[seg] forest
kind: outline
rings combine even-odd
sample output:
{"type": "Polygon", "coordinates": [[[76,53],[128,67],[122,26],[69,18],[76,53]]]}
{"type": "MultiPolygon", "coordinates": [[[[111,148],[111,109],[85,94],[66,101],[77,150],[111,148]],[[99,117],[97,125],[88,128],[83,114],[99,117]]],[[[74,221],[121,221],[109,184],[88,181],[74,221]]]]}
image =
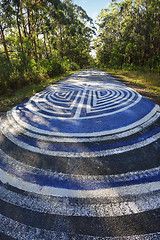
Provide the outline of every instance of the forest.
{"type": "Polygon", "coordinates": [[[38,82],[45,76],[53,76],[64,72],[68,70],[78,70],[84,66],[87,67],[91,61],[91,57],[90,53],[91,49],[90,45],[93,34],[95,34],[95,28],[93,24],[93,21],[81,7],[74,4],[69,0],[62,1],[58,0],[0,0],[0,35],[1,39],[0,46],[0,94],[4,93],[8,89],[16,89],[26,85],[33,81],[38,82]]]}
{"type": "Polygon", "coordinates": [[[38,83],[45,79],[65,72],[71,70],[77,70],[85,68],[111,68],[135,70],[147,71],[160,73],[160,0],[130,0],[118,1],[112,0],[110,6],[106,9],[102,9],[97,19],[96,25],[82,7],[77,5],[71,0],[0,0],[0,94],[2,95],[9,91],[21,88],[32,83],[38,83]],[[94,59],[92,55],[93,47],[96,54],[94,59]]]}
{"type": "Polygon", "coordinates": [[[116,1],[112,1],[112,3],[108,9],[103,9],[98,17],[99,35],[96,41],[97,60],[98,66],[105,66],[121,68],[126,68],[136,70],[140,69],[141,70],[155,71],[160,72],[160,0],[125,0],[121,2],[116,1]]]}

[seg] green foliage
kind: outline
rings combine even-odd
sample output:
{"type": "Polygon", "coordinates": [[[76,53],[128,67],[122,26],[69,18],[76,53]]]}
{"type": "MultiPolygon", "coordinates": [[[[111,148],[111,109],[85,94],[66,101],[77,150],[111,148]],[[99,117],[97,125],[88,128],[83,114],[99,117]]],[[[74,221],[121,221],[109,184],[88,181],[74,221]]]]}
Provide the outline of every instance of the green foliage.
{"type": "Polygon", "coordinates": [[[70,70],[75,71],[80,69],[80,66],[76,63],[74,62],[70,62],[70,70]]]}
{"type": "Polygon", "coordinates": [[[160,1],[142,0],[124,0],[124,1],[117,3],[117,1],[113,1],[109,8],[102,10],[99,16],[99,34],[98,38],[95,43],[96,47],[97,55],[96,61],[99,66],[111,66],[115,68],[134,69],[138,69],[150,71],[160,72],[160,5],[160,1]]]}
{"type": "Polygon", "coordinates": [[[13,70],[11,65],[7,58],[4,54],[0,53],[0,94],[4,93],[6,90],[9,84],[11,75],[12,75],[13,70]]]}
{"type": "Polygon", "coordinates": [[[0,80],[5,82],[6,80],[10,79],[10,77],[13,71],[12,67],[10,63],[4,54],[0,53],[0,80]]]}
{"type": "Polygon", "coordinates": [[[93,21],[82,8],[70,1],[66,0],[55,0],[57,1],[49,0],[44,1],[30,0],[25,0],[21,1],[17,0],[0,0],[0,50],[4,52],[0,54],[0,81],[1,93],[13,89],[19,88],[22,86],[29,85],[34,81],[36,82],[40,73],[52,76],[60,74],[70,70],[77,70],[90,62],[90,45],[94,31],[93,21]]]}
{"type": "Polygon", "coordinates": [[[72,62],[68,59],[66,57],[61,60],[61,65],[64,71],[76,70],[80,69],[80,68],[77,63],[73,62],[72,62]]]}
{"type": "Polygon", "coordinates": [[[25,101],[35,94],[35,93],[43,90],[48,86],[60,80],[69,76],[69,75],[74,73],[75,72],[71,71],[57,76],[55,76],[52,78],[48,78],[46,75],[42,74],[33,74],[25,75],[24,77],[26,80],[30,78],[30,85],[24,86],[23,86],[19,89],[14,89],[14,91],[6,92],[6,94],[1,96],[0,94],[0,111],[7,111],[11,109],[12,107],[25,101]]]}
{"type": "Polygon", "coordinates": [[[64,72],[63,68],[60,62],[61,61],[56,60],[54,56],[53,56],[48,59],[42,58],[39,62],[39,67],[40,71],[44,72],[42,73],[46,73],[50,76],[52,76],[60,74],[64,72]]]}
{"type": "Polygon", "coordinates": [[[36,62],[35,59],[31,58],[26,54],[24,54],[20,52],[20,53],[12,55],[12,65],[14,70],[14,74],[17,74],[22,75],[28,72],[31,73],[38,73],[39,71],[38,72],[38,67],[36,62]]]}

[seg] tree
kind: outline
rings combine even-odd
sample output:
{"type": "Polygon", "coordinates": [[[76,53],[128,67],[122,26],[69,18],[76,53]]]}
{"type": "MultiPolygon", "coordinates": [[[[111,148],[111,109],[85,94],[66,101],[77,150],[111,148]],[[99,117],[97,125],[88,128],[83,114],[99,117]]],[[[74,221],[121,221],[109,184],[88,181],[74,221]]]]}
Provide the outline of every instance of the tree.
{"type": "Polygon", "coordinates": [[[13,10],[11,6],[11,0],[5,0],[7,1],[3,0],[5,1],[0,1],[0,33],[2,45],[3,45],[5,54],[9,62],[10,62],[10,58],[9,56],[7,44],[6,37],[6,33],[5,33],[8,29],[12,27],[13,20],[12,16],[13,10]]]}
{"type": "MultiPolygon", "coordinates": [[[[2,59],[4,54],[6,60],[9,65],[6,63],[4,68],[3,62],[0,67],[1,68],[5,69],[12,65],[11,73],[7,78],[11,80],[10,83],[4,84],[2,85],[4,86],[12,88],[26,84],[29,84],[29,80],[24,80],[32,74],[45,73],[51,75],[60,73],[73,68],[74,69],[87,65],[91,62],[91,58],[90,54],[91,48],[90,46],[94,32],[94,28],[93,21],[81,7],[75,4],[70,0],[0,0],[0,39],[1,37],[0,47],[4,52],[1,49],[2,59]],[[16,81],[16,76],[18,80],[16,81]]],[[[1,75],[2,71],[0,70],[0,85],[3,77],[3,82],[5,77],[1,75]]]]}
{"type": "Polygon", "coordinates": [[[160,30],[160,2],[157,0],[133,0],[124,0],[123,2],[117,3],[116,1],[111,4],[108,9],[104,9],[100,14],[99,19],[99,26],[100,32],[96,43],[97,53],[97,60],[100,64],[101,59],[103,61],[103,65],[120,66],[118,67],[126,66],[145,67],[151,70],[160,68],[160,62],[159,58],[160,54],[159,50],[160,46],[160,30]]]}

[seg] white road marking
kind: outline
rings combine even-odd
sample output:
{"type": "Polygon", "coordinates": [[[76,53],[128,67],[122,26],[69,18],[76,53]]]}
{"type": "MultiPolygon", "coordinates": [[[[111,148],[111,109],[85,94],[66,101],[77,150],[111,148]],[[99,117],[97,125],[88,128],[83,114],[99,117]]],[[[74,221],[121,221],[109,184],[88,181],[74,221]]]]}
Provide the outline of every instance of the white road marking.
{"type": "MultiPolygon", "coordinates": [[[[7,119],[14,129],[15,127],[15,133],[17,132],[22,133],[27,136],[37,139],[53,142],[89,142],[113,140],[122,138],[127,137],[141,131],[142,129],[146,128],[150,125],[154,123],[160,116],[160,113],[158,112],[150,119],[148,121],[137,127],[122,133],[118,133],[110,136],[105,136],[93,138],[76,138],[78,137],[72,138],[73,137],[68,138],[60,137],[60,138],[52,136],[46,136],[35,134],[37,133],[30,132],[23,128],[14,120],[13,119],[13,118],[10,111],[8,112],[7,113],[7,119]]],[[[2,123],[1,119],[0,122],[8,128],[9,126],[6,120],[5,119],[2,123]]]]}
{"type": "Polygon", "coordinates": [[[1,127],[0,127],[3,134],[11,141],[18,146],[27,150],[38,153],[53,156],[65,157],[78,158],[82,157],[86,158],[95,157],[108,156],[116,154],[118,154],[130,151],[141,148],[150,144],[156,141],[160,138],[160,133],[158,133],[147,139],[143,141],[130,145],[117,148],[109,149],[100,151],[90,152],[91,151],[85,152],[70,152],[58,151],[54,151],[41,148],[43,147],[43,145],[39,148],[28,144],[17,139],[9,129],[2,125],[1,127]]]}
{"type": "Polygon", "coordinates": [[[42,195],[30,195],[32,196],[26,194],[25,196],[11,191],[6,189],[2,186],[0,186],[0,199],[8,203],[21,207],[34,211],[45,213],[61,215],[66,216],[77,216],[100,217],[112,217],[128,215],[140,213],[147,211],[156,209],[160,207],[160,193],[151,192],[151,194],[146,196],[141,197],[141,195],[137,195],[136,199],[131,200],[127,201],[117,198],[112,198],[109,204],[107,200],[105,204],[102,198],[102,203],[98,202],[93,203],[89,204],[83,203],[79,204],[70,202],[68,197],[63,199],[54,198],[52,199],[46,196],[42,197],[42,195]]]}
{"type": "Polygon", "coordinates": [[[155,182],[142,184],[138,184],[129,186],[110,188],[94,190],[74,190],[44,186],[40,186],[40,185],[24,181],[20,178],[18,178],[0,169],[0,181],[4,184],[8,183],[10,185],[25,191],[31,192],[44,195],[54,196],[61,197],[82,198],[99,198],[107,196],[109,196],[113,198],[115,197],[119,197],[127,195],[133,195],[133,196],[146,193],[149,193],[153,191],[160,190],[160,182],[155,182]]]}
{"type": "MultiPolygon", "coordinates": [[[[100,136],[109,135],[126,131],[134,128],[146,122],[154,116],[160,108],[157,104],[146,116],[139,120],[125,127],[121,127],[117,129],[113,129],[111,130],[98,132],[88,133],[66,133],[62,132],[48,131],[44,130],[34,127],[27,123],[21,120],[21,119],[18,115],[18,110],[17,112],[16,107],[13,108],[11,112],[16,122],[18,122],[21,126],[30,130],[37,133],[42,134],[50,135],[54,136],[77,137],[95,137],[100,136]]],[[[57,119],[62,119],[58,117],[57,117],[57,119]]],[[[71,120],[71,119],[72,118],[68,119],[71,120]]]]}
{"type": "Polygon", "coordinates": [[[75,113],[73,119],[79,119],[80,117],[81,111],[84,106],[84,102],[87,90],[88,89],[84,89],[84,90],[79,103],[78,105],[75,113]]]}
{"type": "Polygon", "coordinates": [[[149,177],[158,175],[160,171],[160,166],[158,167],[145,170],[138,171],[112,175],[77,175],[73,174],[61,173],[49,171],[35,167],[27,165],[23,163],[18,161],[11,157],[6,154],[0,149],[0,158],[3,159],[3,162],[10,167],[14,167],[23,173],[24,172],[33,173],[42,175],[51,176],[59,178],[69,179],[73,181],[83,181],[81,182],[89,181],[93,182],[94,181],[99,181],[103,182],[106,181],[106,182],[111,180],[112,178],[112,181],[126,181],[132,179],[132,180],[135,179],[135,180],[141,176],[141,177],[146,176],[144,177],[149,177]]]}

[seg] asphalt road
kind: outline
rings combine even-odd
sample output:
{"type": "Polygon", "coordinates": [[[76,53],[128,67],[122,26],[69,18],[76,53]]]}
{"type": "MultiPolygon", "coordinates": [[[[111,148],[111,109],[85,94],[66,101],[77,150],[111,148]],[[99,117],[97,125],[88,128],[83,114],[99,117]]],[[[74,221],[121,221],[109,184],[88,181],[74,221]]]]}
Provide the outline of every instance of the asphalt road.
{"type": "Polygon", "coordinates": [[[0,240],[10,239],[45,240],[126,240],[143,240],[160,239],[160,107],[138,93],[102,71],[94,70],[87,70],[79,72],[35,95],[29,100],[17,106],[1,117],[0,124],[0,240]]]}

